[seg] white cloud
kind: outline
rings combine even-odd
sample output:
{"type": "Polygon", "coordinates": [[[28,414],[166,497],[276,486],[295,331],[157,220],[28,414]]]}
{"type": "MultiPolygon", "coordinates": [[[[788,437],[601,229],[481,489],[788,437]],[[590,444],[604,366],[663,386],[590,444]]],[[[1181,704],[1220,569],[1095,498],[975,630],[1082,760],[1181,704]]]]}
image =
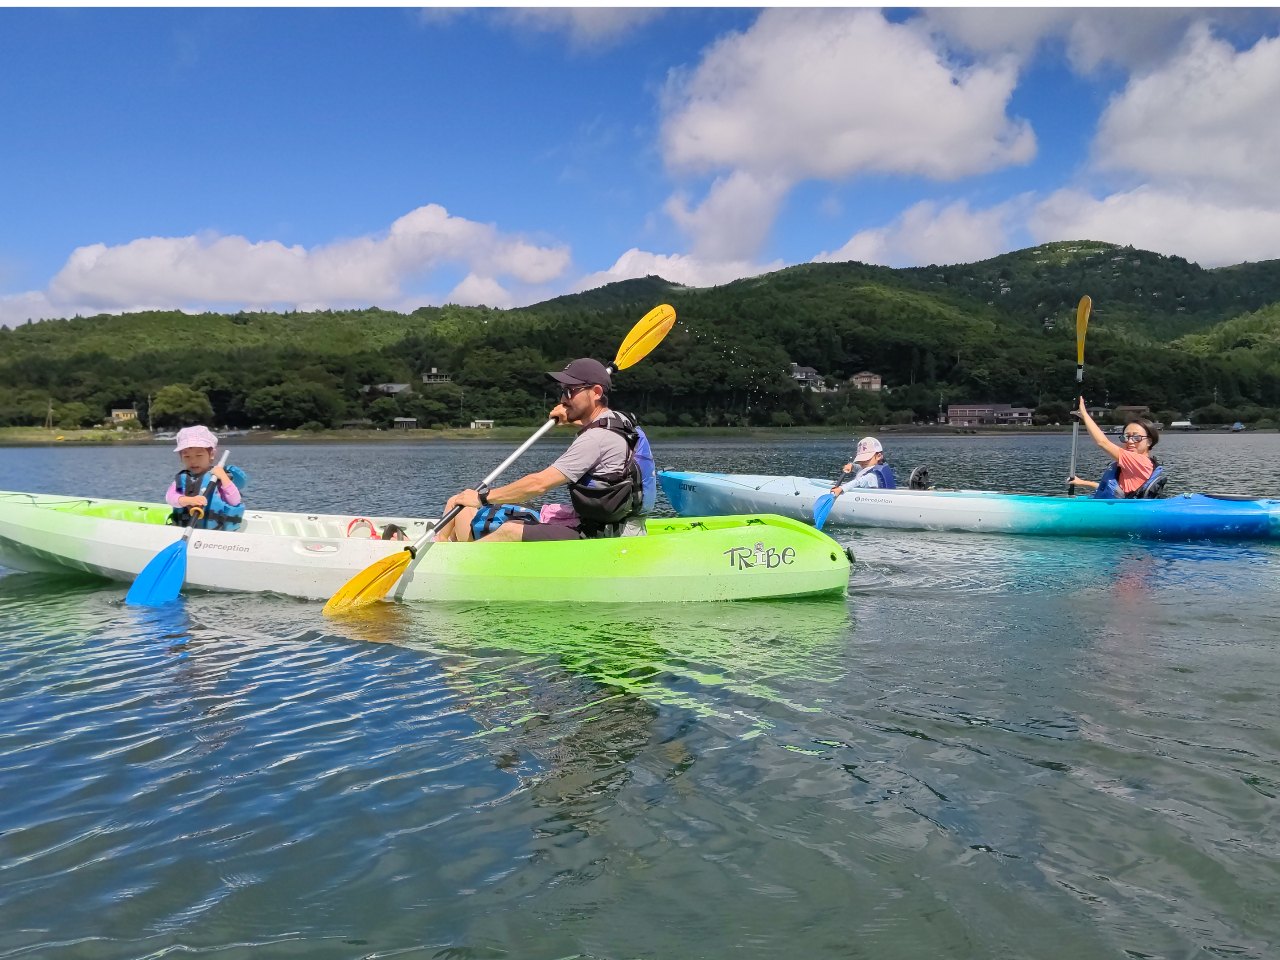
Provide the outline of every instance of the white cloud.
{"type": "Polygon", "coordinates": [[[1013,212],[1014,204],[1002,204],[985,210],[971,211],[963,200],[940,209],[933,201],[921,201],[908,209],[887,226],[862,231],[855,235],[842,247],[831,253],[824,251],[814,258],[814,262],[839,262],[852,260],[895,267],[970,262],[986,259],[1007,251],[1009,245],[1008,222],[1013,212]]]}
{"type": "MultiPolygon", "coordinates": [[[[1206,15],[1203,11],[1172,8],[1089,8],[1073,9],[1045,7],[1041,8],[930,8],[916,21],[923,30],[945,37],[949,46],[985,57],[1007,53],[1023,61],[1030,59],[1046,39],[1062,39],[1069,61],[1078,73],[1091,73],[1106,61],[1133,70],[1149,69],[1163,60],[1178,46],[1191,22],[1206,15]]],[[[1236,19],[1232,13],[1224,11],[1214,15],[1236,19]]]]}
{"type": "Polygon", "coordinates": [[[1030,218],[1029,229],[1038,240],[1087,239],[1109,241],[1182,256],[1209,266],[1280,257],[1280,61],[1280,40],[1264,37],[1242,52],[1212,35],[1207,23],[1193,24],[1179,50],[1156,68],[1134,76],[1103,112],[1093,147],[1094,168],[1139,184],[1098,199],[1079,189],[1062,189],[1041,202],[1030,218]]]}
{"type": "Polygon", "coordinates": [[[617,281],[655,275],[672,282],[688,286],[701,287],[718,285],[780,269],[783,265],[782,261],[761,265],[746,261],[724,262],[707,262],[690,255],[666,255],[647,252],[632,248],[623,254],[609,270],[595,273],[582,278],[575,287],[578,291],[590,289],[617,281]]]}
{"type": "Polygon", "coordinates": [[[474,273],[469,273],[462,281],[458,283],[446,298],[446,302],[464,305],[483,305],[491,307],[505,309],[516,305],[515,298],[493,278],[478,276],[474,273]]]}
{"type": "Polygon", "coordinates": [[[730,168],[795,182],[807,178],[836,179],[870,171],[950,180],[1032,159],[1036,140],[1028,122],[1007,117],[1006,108],[1017,78],[1012,60],[961,68],[948,60],[926,33],[909,25],[889,23],[877,10],[766,10],[746,32],[730,34],[709,48],[697,68],[685,78],[675,78],[668,89],[663,138],[665,160],[672,169],[700,171],[730,168]]]}
{"type": "Polygon", "coordinates": [[[519,28],[550,32],[564,32],[575,46],[582,48],[599,48],[613,45],[634,29],[662,15],[665,11],[659,8],[596,7],[552,8],[530,8],[506,9],[499,14],[499,18],[519,28]]]}
{"type": "Polygon", "coordinates": [[[1166,254],[1185,257],[1208,267],[1280,257],[1280,210],[1267,206],[1227,204],[1143,185],[1130,191],[1113,194],[1100,201],[1077,190],[1059,190],[1035,209],[1028,226],[1037,241],[1089,239],[1125,244],[1166,254]]]}
{"type": "Polygon", "coordinates": [[[1155,183],[1207,192],[1234,200],[1280,202],[1280,39],[1263,37],[1250,49],[1238,53],[1229,43],[1213,37],[1206,23],[1193,26],[1181,51],[1158,69],[1131,80],[1123,92],[1112,101],[1102,116],[1094,146],[1097,165],[1103,169],[1136,173],[1155,183]]]}
{"type": "Polygon", "coordinates": [[[780,203],[791,185],[777,176],[759,178],[740,170],[714,182],[707,197],[696,209],[689,209],[686,196],[678,194],[668,200],[664,208],[674,222],[693,239],[693,256],[710,261],[726,261],[749,260],[761,246],[776,215],[780,203]]]}
{"type": "Polygon", "coordinates": [[[342,240],[310,249],[269,241],[252,242],[241,236],[150,237],[115,246],[96,244],[76,249],[45,290],[0,298],[0,324],[39,317],[147,308],[194,309],[235,305],[263,307],[308,307],[368,305],[398,306],[406,300],[403,284],[446,264],[464,264],[471,273],[454,291],[458,298],[476,297],[468,302],[515,303],[516,297],[498,284],[501,276],[526,286],[544,284],[562,275],[570,262],[570,251],[564,246],[543,247],[498,231],[494,226],[449,215],[443,207],[431,203],[396,220],[385,235],[342,240]]]}
{"type": "Polygon", "coordinates": [[[952,180],[1031,160],[1036,150],[1035,135],[1026,121],[1009,117],[1006,110],[1018,76],[1013,56],[963,67],[949,59],[929,32],[911,24],[893,24],[875,10],[805,10],[769,9],[746,32],[729,34],[708,48],[692,72],[672,75],[665,94],[662,140],[665,163],[675,173],[721,172],[703,201],[694,207],[682,191],[671,197],[664,208],[675,224],[692,238],[692,258],[701,263],[750,264],[763,245],[785,197],[796,183],[806,179],[839,180],[860,174],[878,173],[952,180]]]}

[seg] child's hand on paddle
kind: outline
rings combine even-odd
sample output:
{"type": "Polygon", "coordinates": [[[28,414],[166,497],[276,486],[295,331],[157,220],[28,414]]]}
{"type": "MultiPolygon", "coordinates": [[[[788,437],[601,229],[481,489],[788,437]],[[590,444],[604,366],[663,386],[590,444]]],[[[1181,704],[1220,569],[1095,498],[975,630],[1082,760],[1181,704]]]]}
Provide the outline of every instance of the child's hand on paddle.
{"type": "Polygon", "coordinates": [[[211,473],[223,484],[230,485],[234,485],[233,482],[222,466],[215,466],[211,468],[211,473]]]}
{"type": "Polygon", "coordinates": [[[203,496],[197,495],[195,496],[180,496],[178,499],[179,506],[186,507],[190,507],[194,506],[203,507],[207,506],[207,499],[203,496]]]}

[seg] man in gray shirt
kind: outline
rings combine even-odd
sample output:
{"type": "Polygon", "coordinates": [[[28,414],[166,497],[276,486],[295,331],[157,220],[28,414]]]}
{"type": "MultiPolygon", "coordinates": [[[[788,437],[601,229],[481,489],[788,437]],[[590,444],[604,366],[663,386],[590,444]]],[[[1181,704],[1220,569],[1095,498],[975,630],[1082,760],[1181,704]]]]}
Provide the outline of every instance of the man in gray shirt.
{"type": "MultiPolygon", "coordinates": [[[[576,482],[588,475],[610,477],[621,474],[627,464],[629,451],[628,442],[611,429],[587,429],[580,432],[568,449],[548,468],[482,494],[470,488],[450,498],[447,508],[462,504],[463,509],[456,518],[437,532],[435,540],[469,541],[473,539],[472,523],[479,509],[493,505],[520,504],[543,495],[558,486],[576,482]]],[[[561,385],[560,403],[549,414],[559,422],[586,425],[613,418],[629,424],[622,415],[608,409],[608,392],[611,386],[610,374],[604,365],[593,359],[583,358],[570,362],[563,371],[548,374],[561,385]]],[[[510,518],[481,538],[488,541],[520,541],[527,542],[579,539],[580,529],[578,523],[541,523],[527,515],[510,518]]]]}

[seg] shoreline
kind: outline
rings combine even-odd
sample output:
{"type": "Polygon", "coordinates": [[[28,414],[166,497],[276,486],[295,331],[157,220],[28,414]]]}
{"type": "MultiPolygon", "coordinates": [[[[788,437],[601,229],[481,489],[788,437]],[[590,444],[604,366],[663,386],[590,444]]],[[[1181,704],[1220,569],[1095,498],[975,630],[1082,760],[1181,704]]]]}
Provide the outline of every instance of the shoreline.
{"type": "MultiPolygon", "coordinates": [[[[648,426],[643,428],[650,439],[728,438],[770,440],[791,438],[844,439],[860,435],[947,437],[981,436],[986,437],[1057,436],[1070,433],[1069,426],[1014,426],[952,427],[945,425],[866,425],[839,426],[745,427],[648,426]]],[[[537,426],[532,424],[477,430],[466,428],[398,430],[358,430],[288,431],[261,430],[238,433],[221,438],[240,445],[307,443],[429,443],[447,441],[522,441],[537,426]]],[[[168,444],[145,431],[111,431],[99,429],[60,431],[36,427],[1,427],[0,447],[87,446],[154,446],[168,444]]],[[[1208,425],[1195,428],[1163,431],[1167,433],[1230,433],[1226,425],[1208,425]]],[[[555,427],[547,436],[569,439],[577,432],[575,427],[555,427]]],[[[1245,429],[1244,434],[1276,433],[1276,429],[1245,429]]]]}

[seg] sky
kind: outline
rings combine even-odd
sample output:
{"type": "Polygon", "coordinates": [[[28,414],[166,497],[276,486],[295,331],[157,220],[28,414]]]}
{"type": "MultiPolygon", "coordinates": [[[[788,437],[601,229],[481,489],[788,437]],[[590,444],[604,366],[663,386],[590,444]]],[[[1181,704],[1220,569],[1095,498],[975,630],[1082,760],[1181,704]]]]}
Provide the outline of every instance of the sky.
{"type": "Polygon", "coordinates": [[[648,273],[703,287],[799,263],[853,259],[896,266],[970,262],[1050,240],[1098,239],[1183,256],[1207,267],[1280,257],[1280,10],[860,9],[188,10],[0,9],[0,323],[138,309],[220,310],[379,307],[404,311],[445,302],[511,307],[648,273]]]}

